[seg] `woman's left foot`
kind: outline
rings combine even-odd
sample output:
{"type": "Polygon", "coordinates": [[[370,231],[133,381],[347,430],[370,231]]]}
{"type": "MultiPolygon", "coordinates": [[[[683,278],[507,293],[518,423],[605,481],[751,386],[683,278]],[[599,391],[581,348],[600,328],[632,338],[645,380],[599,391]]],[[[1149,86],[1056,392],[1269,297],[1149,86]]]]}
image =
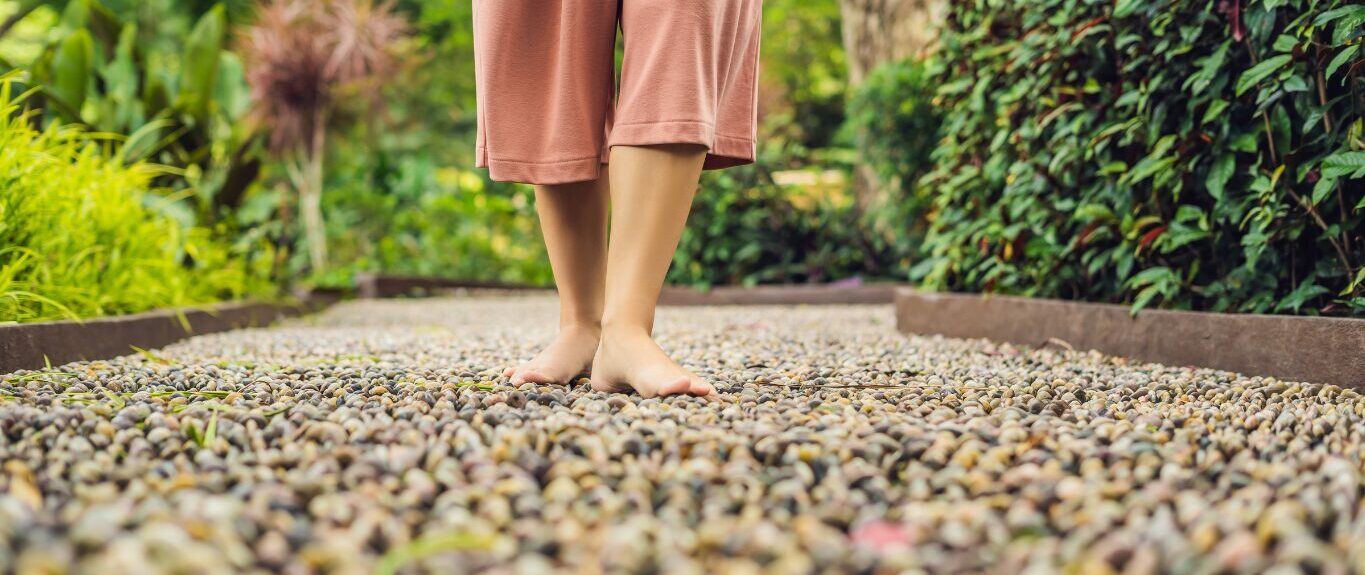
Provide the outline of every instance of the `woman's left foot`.
{"type": "Polygon", "coordinates": [[[567,384],[591,370],[594,356],[598,347],[601,333],[600,329],[588,327],[572,327],[561,329],[555,340],[530,361],[517,367],[506,369],[503,375],[510,378],[512,385],[519,385],[525,383],[550,384],[567,384]]]}
{"type": "Polygon", "coordinates": [[[604,331],[600,346],[593,361],[591,384],[593,390],[624,393],[634,390],[646,398],[674,395],[708,396],[714,392],[712,387],[668,357],[646,332],[618,332],[604,331]]]}

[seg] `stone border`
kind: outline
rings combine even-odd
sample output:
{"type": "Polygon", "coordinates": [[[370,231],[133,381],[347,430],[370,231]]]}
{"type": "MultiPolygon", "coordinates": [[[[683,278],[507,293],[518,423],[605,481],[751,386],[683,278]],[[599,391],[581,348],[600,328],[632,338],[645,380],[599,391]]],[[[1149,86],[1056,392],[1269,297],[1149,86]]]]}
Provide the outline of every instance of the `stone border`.
{"type": "Polygon", "coordinates": [[[355,276],[357,295],[364,299],[411,297],[425,297],[455,290],[543,291],[550,291],[554,288],[489,281],[451,279],[435,277],[390,275],[361,273],[355,276]]]}
{"type": "Polygon", "coordinates": [[[823,305],[846,304],[889,304],[894,301],[897,285],[875,283],[858,285],[820,284],[814,285],[781,285],[746,287],[716,287],[705,291],[684,287],[665,287],[661,293],[660,304],[666,306],[769,305],[823,305]]]}
{"type": "Polygon", "coordinates": [[[0,375],[20,370],[41,368],[48,362],[55,366],[77,361],[101,360],[135,353],[134,346],[145,349],[159,348],[189,337],[249,327],[265,326],[282,319],[319,311],[340,299],[327,294],[292,304],[249,302],[230,303],[176,310],[158,310],[130,315],[88,319],[82,322],[62,321],[0,326],[0,375]]]}
{"type": "MultiPolygon", "coordinates": [[[[827,284],[811,285],[775,285],[748,287],[717,287],[707,290],[684,287],[665,286],[660,297],[660,305],[669,306],[732,305],[790,305],[863,304],[891,304],[894,300],[896,284],[875,283],[854,285],[827,284]]],[[[555,288],[511,283],[416,276],[401,276],[364,273],[356,276],[357,293],[362,298],[424,297],[452,292],[551,292],[555,288]]]]}
{"type": "Polygon", "coordinates": [[[1206,367],[1252,375],[1269,376],[1289,380],[1331,384],[1351,388],[1365,388],[1365,320],[1360,319],[1146,310],[1133,317],[1126,306],[1004,296],[929,293],[903,287],[896,292],[897,325],[901,332],[964,338],[982,338],[1036,347],[1059,342],[1081,350],[1093,349],[1108,354],[1169,365],[1206,367]]]}

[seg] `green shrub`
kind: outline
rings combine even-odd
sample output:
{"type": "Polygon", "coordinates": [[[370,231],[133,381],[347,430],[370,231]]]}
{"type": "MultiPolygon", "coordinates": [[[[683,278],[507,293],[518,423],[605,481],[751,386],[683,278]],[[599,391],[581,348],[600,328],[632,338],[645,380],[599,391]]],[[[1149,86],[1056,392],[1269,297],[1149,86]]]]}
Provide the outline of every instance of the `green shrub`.
{"type": "Polygon", "coordinates": [[[186,228],[156,208],[167,200],[146,191],[159,169],[140,163],[125,165],[120,156],[107,153],[108,144],[73,127],[53,126],[40,133],[31,127],[32,114],[20,113],[18,98],[12,97],[12,78],[0,80],[0,322],[23,322],[80,318],[137,312],[160,307],[200,304],[270,292],[262,272],[231,256],[228,247],[212,241],[208,229],[186,228]]]}
{"type": "Polygon", "coordinates": [[[946,113],[934,172],[922,181],[937,194],[925,246],[929,258],[914,274],[931,287],[1132,303],[1136,309],[1147,305],[1243,312],[1365,313],[1365,144],[1361,120],[1365,109],[1365,66],[1361,66],[1365,6],[1348,0],[1262,0],[1211,2],[1116,0],[975,0],[952,3],[942,42],[939,98],[946,113]]]}
{"type": "Polygon", "coordinates": [[[761,159],[756,165],[705,173],[667,280],[671,283],[697,286],[827,282],[857,277],[884,277],[890,275],[887,265],[893,258],[887,241],[864,225],[863,215],[844,186],[827,189],[804,189],[794,186],[778,186],[766,167],[785,155],[777,145],[760,147],[761,159]]]}
{"type": "Polygon", "coordinates": [[[880,181],[879,193],[867,210],[866,224],[892,244],[895,259],[909,265],[916,257],[917,250],[923,245],[927,224],[926,216],[932,208],[932,195],[927,187],[918,185],[919,179],[933,167],[931,156],[939,138],[940,110],[933,105],[938,78],[932,74],[932,63],[926,60],[908,59],[882,65],[872,72],[851,97],[848,106],[848,128],[865,167],[869,167],[880,181]]]}
{"type": "Polygon", "coordinates": [[[431,155],[417,151],[395,154],[383,150],[368,156],[367,147],[355,145],[339,151],[351,161],[338,161],[323,204],[328,230],[328,240],[337,262],[344,262],[316,280],[322,286],[347,286],[358,271],[377,272],[548,285],[553,280],[533,209],[533,195],[531,187],[491,182],[481,170],[437,167],[431,155]]]}
{"type": "Polygon", "coordinates": [[[933,106],[938,77],[931,75],[931,62],[910,59],[882,65],[874,70],[849,100],[848,122],[863,163],[873,168],[884,183],[902,195],[910,194],[917,180],[932,168],[931,155],[937,143],[940,110],[933,106]]]}

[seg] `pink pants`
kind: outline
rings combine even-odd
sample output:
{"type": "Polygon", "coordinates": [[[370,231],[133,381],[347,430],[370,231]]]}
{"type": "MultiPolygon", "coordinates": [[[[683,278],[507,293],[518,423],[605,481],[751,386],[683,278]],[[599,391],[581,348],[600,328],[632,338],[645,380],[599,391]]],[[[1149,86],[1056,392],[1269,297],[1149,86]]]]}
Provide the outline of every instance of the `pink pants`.
{"type": "Polygon", "coordinates": [[[478,111],[477,166],[489,168],[491,179],[537,184],[565,183],[597,179],[613,145],[699,144],[709,148],[705,168],[714,169],[752,163],[755,152],[757,85],[762,0],[473,0],[478,111]],[[614,82],[615,46],[618,22],[625,42],[618,96],[614,82]]]}

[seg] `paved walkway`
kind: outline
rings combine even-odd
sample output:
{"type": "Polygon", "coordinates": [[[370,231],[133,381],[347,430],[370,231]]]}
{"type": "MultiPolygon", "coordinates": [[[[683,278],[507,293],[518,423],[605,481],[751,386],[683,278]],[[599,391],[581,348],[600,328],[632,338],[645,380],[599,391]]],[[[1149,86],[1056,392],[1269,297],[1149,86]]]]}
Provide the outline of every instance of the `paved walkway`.
{"type": "Polygon", "coordinates": [[[1364,399],[1350,390],[1127,362],[1094,354],[898,335],[889,307],[673,308],[662,311],[658,330],[665,349],[719,386],[719,398],[650,400],[573,388],[509,386],[497,376],[506,365],[527,358],[552,334],[554,300],[517,297],[352,303],[283,327],[204,336],[143,355],[0,377],[0,572],[291,572],[588,572],[753,573],[861,572],[1150,573],[1365,572],[1364,399]]]}

